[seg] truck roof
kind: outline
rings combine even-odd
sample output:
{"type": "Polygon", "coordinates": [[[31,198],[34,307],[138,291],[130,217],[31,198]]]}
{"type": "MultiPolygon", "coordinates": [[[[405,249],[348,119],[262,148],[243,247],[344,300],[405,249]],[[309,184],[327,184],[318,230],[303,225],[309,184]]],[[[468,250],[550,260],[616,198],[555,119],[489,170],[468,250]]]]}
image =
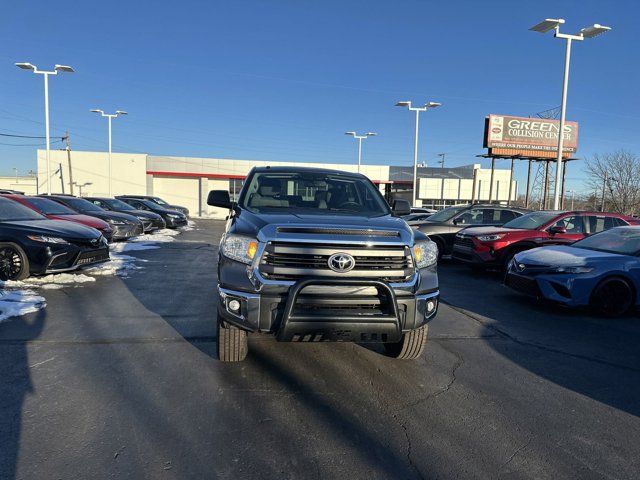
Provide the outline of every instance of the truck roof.
{"type": "Polygon", "coordinates": [[[254,167],[252,171],[262,173],[266,172],[287,173],[313,173],[336,174],[361,177],[365,176],[359,173],[340,170],[314,167],[281,166],[267,166],[265,167],[254,167]]]}

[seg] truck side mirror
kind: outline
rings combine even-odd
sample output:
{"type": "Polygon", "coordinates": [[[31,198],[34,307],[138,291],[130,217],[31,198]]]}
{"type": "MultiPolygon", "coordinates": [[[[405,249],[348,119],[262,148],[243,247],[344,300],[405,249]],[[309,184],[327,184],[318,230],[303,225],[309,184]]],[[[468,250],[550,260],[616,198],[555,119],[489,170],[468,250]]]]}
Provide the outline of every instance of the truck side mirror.
{"type": "Polygon", "coordinates": [[[409,215],[411,212],[411,208],[410,204],[407,200],[401,199],[397,199],[393,201],[392,211],[394,216],[400,217],[405,215],[409,215]]]}
{"type": "Polygon", "coordinates": [[[232,208],[232,204],[228,190],[213,190],[208,193],[207,203],[208,205],[223,208],[230,209],[232,208]]]}

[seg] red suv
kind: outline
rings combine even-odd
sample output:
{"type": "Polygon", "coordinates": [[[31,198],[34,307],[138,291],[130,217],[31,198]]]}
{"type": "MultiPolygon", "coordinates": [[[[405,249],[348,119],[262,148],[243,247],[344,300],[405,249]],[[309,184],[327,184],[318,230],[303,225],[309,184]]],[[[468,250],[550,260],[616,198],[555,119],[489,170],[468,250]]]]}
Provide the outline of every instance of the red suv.
{"type": "Polygon", "coordinates": [[[506,223],[501,227],[472,227],[459,231],[454,241],[453,258],[474,266],[506,266],[516,253],[533,248],[547,245],[572,243],[589,235],[618,226],[635,225],[640,223],[636,218],[614,213],[575,211],[566,212],[550,211],[537,211],[522,216],[506,223]]]}

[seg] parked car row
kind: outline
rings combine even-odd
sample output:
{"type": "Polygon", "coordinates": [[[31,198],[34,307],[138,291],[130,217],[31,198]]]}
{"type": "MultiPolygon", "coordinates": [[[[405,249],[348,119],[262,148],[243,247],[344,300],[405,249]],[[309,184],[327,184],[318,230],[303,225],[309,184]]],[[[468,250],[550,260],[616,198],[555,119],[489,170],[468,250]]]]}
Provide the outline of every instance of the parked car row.
{"type": "Polygon", "coordinates": [[[540,211],[530,212],[520,209],[490,205],[467,205],[444,209],[415,227],[427,235],[438,244],[440,256],[450,254],[453,260],[464,263],[475,269],[496,268],[505,270],[505,285],[520,293],[572,307],[591,307],[594,311],[609,316],[623,315],[640,302],[640,222],[638,218],[615,213],[579,211],[540,211]]]}
{"type": "Polygon", "coordinates": [[[186,225],[188,210],[180,206],[181,211],[169,209],[161,206],[157,197],[142,198],[120,197],[116,199],[91,197],[81,198],[69,195],[26,195],[15,192],[0,193],[0,280],[21,280],[33,275],[64,272],[109,260],[108,242],[128,239],[163,228],[175,228],[186,225]]]}

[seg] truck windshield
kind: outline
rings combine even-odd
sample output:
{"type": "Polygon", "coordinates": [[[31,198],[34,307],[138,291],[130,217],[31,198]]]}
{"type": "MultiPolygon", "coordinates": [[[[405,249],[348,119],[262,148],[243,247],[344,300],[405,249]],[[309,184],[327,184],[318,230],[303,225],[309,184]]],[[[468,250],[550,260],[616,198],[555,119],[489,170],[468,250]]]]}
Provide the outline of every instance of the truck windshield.
{"type": "Polygon", "coordinates": [[[287,210],[309,214],[355,214],[372,217],[390,214],[388,205],[372,183],[363,177],[319,172],[260,172],[254,174],[241,195],[240,205],[251,212],[278,212],[287,210]]]}

